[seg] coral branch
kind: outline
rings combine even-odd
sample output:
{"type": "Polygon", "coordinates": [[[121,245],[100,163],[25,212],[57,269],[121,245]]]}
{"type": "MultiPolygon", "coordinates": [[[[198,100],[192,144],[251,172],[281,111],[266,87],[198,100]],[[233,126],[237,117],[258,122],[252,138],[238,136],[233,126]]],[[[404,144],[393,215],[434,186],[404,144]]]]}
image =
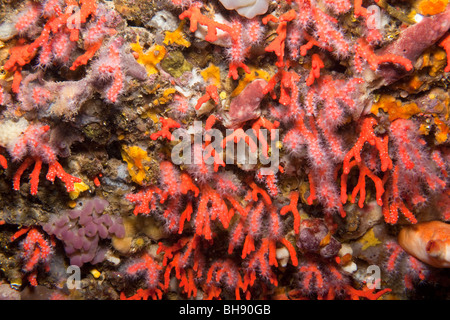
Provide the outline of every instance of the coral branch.
{"type": "Polygon", "coordinates": [[[161,116],[160,121],[162,125],[161,130],[157,132],[150,135],[151,140],[156,140],[160,137],[167,138],[170,142],[174,139],[170,131],[170,129],[176,128],[180,128],[181,126],[178,122],[170,118],[162,118],[161,116]]]}
{"type": "Polygon", "coordinates": [[[348,174],[351,168],[350,164],[353,157],[357,164],[362,162],[361,153],[365,143],[367,142],[378,150],[381,163],[381,171],[385,171],[388,169],[392,169],[393,165],[388,153],[388,137],[381,138],[376,136],[373,129],[376,124],[377,126],[377,121],[373,117],[368,117],[363,119],[360,136],[353,147],[346,155],[344,159],[343,168],[343,173],[348,174]]]}
{"type": "Polygon", "coordinates": [[[439,44],[439,46],[443,47],[446,52],[447,58],[447,65],[444,70],[446,72],[450,72],[450,35],[449,33],[439,44]]]}
{"type": "Polygon", "coordinates": [[[206,93],[200,98],[199,98],[195,107],[196,110],[200,109],[201,106],[205,103],[211,99],[217,104],[218,104],[220,100],[219,99],[218,90],[216,86],[214,85],[210,85],[206,87],[206,93]]]}
{"type": "Polygon", "coordinates": [[[45,272],[50,272],[50,260],[53,252],[50,244],[36,228],[26,228],[18,231],[11,239],[11,242],[18,238],[23,234],[27,233],[26,237],[21,243],[23,251],[23,256],[24,262],[23,269],[27,276],[29,283],[33,286],[37,286],[37,273],[39,265],[43,265],[45,272]]]}
{"type": "Polygon", "coordinates": [[[285,206],[281,208],[280,213],[281,215],[285,215],[288,212],[292,212],[294,219],[294,230],[297,235],[299,233],[301,218],[299,212],[297,208],[299,196],[299,192],[293,191],[290,194],[290,204],[285,206]]]}

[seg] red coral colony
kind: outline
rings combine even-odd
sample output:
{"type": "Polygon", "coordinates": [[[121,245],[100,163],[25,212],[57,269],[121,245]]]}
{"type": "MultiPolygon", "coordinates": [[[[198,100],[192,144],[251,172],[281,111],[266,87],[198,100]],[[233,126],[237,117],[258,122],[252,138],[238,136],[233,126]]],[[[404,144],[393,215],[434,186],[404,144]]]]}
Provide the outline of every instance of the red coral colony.
{"type": "Polygon", "coordinates": [[[0,299],[143,299],[175,300],[184,299],[264,300],[349,299],[448,299],[448,269],[450,265],[450,197],[448,172],[450,160],[450,6],[448,0],[363,1],[359,0],[215,1],[168,0],[164,1],[30,0],[0,2],[0,280],[0,299]]]}

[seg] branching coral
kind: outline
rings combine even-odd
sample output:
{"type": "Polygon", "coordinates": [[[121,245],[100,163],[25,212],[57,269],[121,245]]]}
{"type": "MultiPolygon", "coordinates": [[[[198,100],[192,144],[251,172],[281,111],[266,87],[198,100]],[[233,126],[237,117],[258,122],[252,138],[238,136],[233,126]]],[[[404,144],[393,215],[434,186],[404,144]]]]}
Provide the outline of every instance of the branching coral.
{"type": "Polygon", "coordinates": [[[41,15],[46,18],[46,22],[41,33],[33,42],[26,44],[25,38],[21,38],[18,45],[11,49],[11,56],[4,66],[5,70],[15,73],[13,89],[17,94],[22,77],[21,72],[23,67],[31,62],[31,60],[37,53],[40,48],[39,59],[40,66],[48,66],[55,61],[67,63],[71,54],[75,48],[75,44],[78,40],[80,36],[80,32],[86,32],[85,45],[86,52],[82,55],[76,58],[72,64],[71,69],[75,69],[81,65],[85,65],[94,55],[101,45],[104,37],[109,33],[114,33],[114,21],[118,21],[107,13],[104,7],[98,7],[95,0],[77,2],[72,0],[68,0],[62,5],[59,3],[55,4],[49,3],[43,6],[35,4],[31,4],[29,9],[20,16],[17,21],[15,27],[22,35],[34,26],[41,15]],[[85,29],[89,18],[97,20],[85,29]],[[73,14],[74,9],[78,14],[73,14]],[[78,23],[75,19],[79,19],[78,23]]]}
{"type": "Polygon", "coordinates": [[[39,176],[43,163],[48,164],[48,172],[46,178],[53,183],[57,176],[65,185],[68,192],[74,191],[74,183],[82,180],[65,172],[61,165],[57,160],[57,155],[56,148],[49,143],[49,139],[48,132],[50,127],[46,125],[34,124],[29,124],[25,121],[20,121],[15,124],[5,122],[3,126],[13,125],[18,127],[14,131],[10,131],[8,136],[4,138],[3,147],[5,146],[15,161],[22,161],[13,178],[13,188],[20,191],[20,182],[22,175],[26,169],[34,163],[34,168],[30,176],[30,191],[32,195],[36,195],[38,191],[39,176]]]}
{"type": "Polygon", "coordinates": [[[24,262],[23,269],[27,275],[28,280],[32,286],[37,286],[37,274],[40,266],[44,265],[44,271],[48,272],[50,268],[50,262],[53,252],[52,246],[39,230],[35,228],[22,228],[12,236],[11,241],[13,241],[25,234],[27,234],[24,240],[22,240],[21,244],[23,252],[23,258],[24,262]]]}

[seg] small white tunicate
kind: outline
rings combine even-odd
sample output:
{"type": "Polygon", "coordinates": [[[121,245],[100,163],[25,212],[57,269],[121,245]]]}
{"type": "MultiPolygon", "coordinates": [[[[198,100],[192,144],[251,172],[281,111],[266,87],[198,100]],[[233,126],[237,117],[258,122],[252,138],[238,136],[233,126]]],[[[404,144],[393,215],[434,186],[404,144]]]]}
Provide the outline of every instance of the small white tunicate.
{"type": "MultiPolygon", "coordinates": [[[[217,38],[218,39],[213,42],[212,43],[219,46],[228,47],[230,44],[230,37],[228,33],[220,29],[217,29],[217,38]]],[[[197,29],[195,33],[196,38],[204,40],[209,30],[208,27],[200,24],[198,24],[197,29]]],[[[213,20],[216,22],[227,25],[230,25],[230,22],[225,19],[220,13],[215,13],[214,16],[213,20]]]]}
{"type": "Polygon", "coordinates": [[[171,31],[175,30],[178,26],[178,19],[171,12],[164,10],[163,10],[156,13],[149,23],[149,26],[156,28],[159,30],[167,30],[171,31]]]}
{"type": "Polygon", "coordinates": [[[270,0],[219,0],[226,9],[231,10],[237,10],[238,14],[245,17],[252,20],[255,16],[263,14],[267,12],[270,0]]]}
{"type": "Polygon", "coordinates": [[[281,267],[286,267],[287,264],[289,260],[290,255],[288,250],[286,247],[283,247],[276,249],[276,257],[281,267]]]}
{"type": "Polygon", "coordinates": [[[421,22],[423,19],[425,17],[419,14],[416,14],[414,17],[414,21],[417,23],[421,22]]]}
{"type": "Polygon", "coordinates": [[[343,245],[342,243],[341,249],[340,249],[338,254],[341,258],[342,257],[347,254],[353,254],[353,250],[351,246],[348,244],[344,243],[343,245]]]}
{"type": "Polygon", "coordinates": [[[342,266],[342,268],[345,272],[352,273],[356,272],[358,268],[357,267],[356,263],[352,262],[344,266],[342,266]]]}
{"type": "Polygon", "coordinates": [[[18,32],[15,26],[12,22],[4,22],[4,23],[0,25],[0,40],[3,41],[7,41],[9,40],[18,34],[18,32]]]}
{"type": "Polygon", "coordinates": [[[121,261],[121,259],[116,255],[109,250],[108,250],[105,255],[105,258],[106,260],[114,265],[119,265],[121,261]]]}

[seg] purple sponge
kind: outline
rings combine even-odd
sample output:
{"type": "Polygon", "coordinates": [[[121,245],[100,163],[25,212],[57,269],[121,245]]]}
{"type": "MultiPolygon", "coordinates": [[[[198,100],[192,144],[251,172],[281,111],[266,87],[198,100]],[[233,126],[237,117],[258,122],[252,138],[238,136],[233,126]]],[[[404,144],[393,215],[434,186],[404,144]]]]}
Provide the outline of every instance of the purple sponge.
{"type": "Polygon", "coordinates": [[[63,242],[66,254],[70,259],[70,264],[81,267],[85,263],[95,264],[104,260],[104,256],[106,252],[106,248],[99,246],[100,239],[110,239],[113,235],[119,238],[124,237],[125,231],[121,217],[116,217],[104,214],[102,214],[105,208],[109,205],[108,201],[99,198],[95,198],[85,202],[81,209],[68,210],[64,210],[60,216],[52,218],[48,223],[43,226],[44,230],[49,234],[54,235],[63,242]]]}

